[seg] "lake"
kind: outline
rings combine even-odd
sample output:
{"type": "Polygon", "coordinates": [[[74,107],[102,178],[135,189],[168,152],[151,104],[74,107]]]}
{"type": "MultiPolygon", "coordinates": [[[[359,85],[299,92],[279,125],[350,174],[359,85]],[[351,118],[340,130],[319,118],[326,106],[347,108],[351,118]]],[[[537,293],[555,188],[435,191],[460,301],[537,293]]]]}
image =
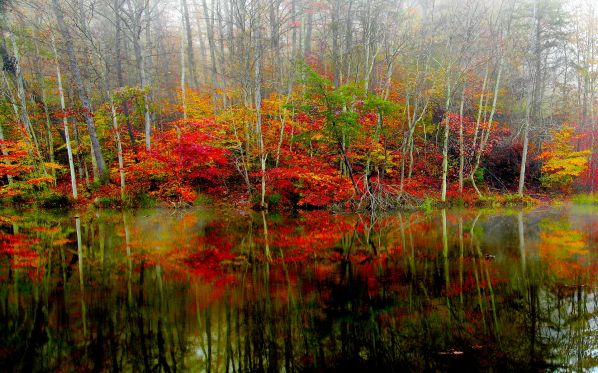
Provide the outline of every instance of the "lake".
{"type": "Polygon", "coordinates": [[[225,212],[211,209],[68,212],[2,210],[0,225],[0,371],[166,371],[244,372],[249,371],[476,371],[585,371],[598,370],[598,208],[565,205],[524,210],[455,210],[383,214],[379,216],[308,211],[289,215],[225,212]]]}

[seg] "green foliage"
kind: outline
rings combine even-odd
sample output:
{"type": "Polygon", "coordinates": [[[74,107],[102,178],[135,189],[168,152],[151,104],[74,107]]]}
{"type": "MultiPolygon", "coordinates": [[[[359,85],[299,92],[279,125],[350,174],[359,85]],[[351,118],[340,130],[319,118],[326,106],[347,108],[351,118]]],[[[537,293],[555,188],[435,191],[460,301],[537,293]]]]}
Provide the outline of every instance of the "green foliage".
{"type": "Polygon", "coordinates": [[[451,200],[451,206],[454,207],[462,208],[465,207],[466,204],[464,198],[461,196],[459,196],[451,200]]]}
{"type": "Polygon", "coordinates": [[[304,71],[306,77],[304,81],[307,88],[306,97],[315,100],[316,107],[320,107],[320,113],[325,119],[325,126],[326,132],[339,142],[342,140],[347,145],[359,132],[358,112],[355,112],[357,103],[363,101],[364,94],[363,90],[353,85],[348,84],[335,89],[330,81],[324,78],[307,66],[304,71]]]}
{"type": "Polygon", "coordinates": [[[478,207],[497,208],[501,206],[501,202],[497,199],[497,196],[493,195],[484,195],[486,196],[481,196],[477,201],[476,199],[475,205],[478,207]]]}
{"type": "Polygon", "coordinates": [[[212,199],[209,195],[201,193],[198,193],[196,198],[193,204],[196,206],[201,206],[212,205],[213,203],[212,199]]]}
{"type": "Polygon", "coordinates": [[[118,198],[111,197],[107,196],[100,196],[95,199],[93,203],[96,207],[103,208],[113,208],[121,205],[122,201],[118,198]]]}
{"type": "Polygon", "coordinates": [[[55,191],[48,190],[40,193],[36,197],[36,202],[38,206],[45,208],[62,208],[67,207],[71,205],[71,200],[66,196],[55,191]]]}
{"type": "Polygon", "coordinates": [[[151,208],[156,206],[157,201],[144,192],[141,192],[133,195],[129,194],[125,195],[125,197],[122,202],[122,206],[128,208],[151,208]]]}
{"type": "Polygon", "coordinates": [[[252,193],[249,200],[250,200],[251,205],[256,206],[257,204],[258,206],[261,201],[261,195],[258,193],[252,193]]]}
{"type": "Polygon", "coordinates": [[[369,94],[364,102],[364,110],[373,110],[377,111],[381,115],[387,115],[391,113],[396,111],[398,105],[387,100],[385,100],[381,97],[377,95],[369,94]]]}
{"type": "Polygon", "coordinates": [[[420,209],[426,212],[426,213],[430,213],[432,210],[435,203],[435,201],[432,197],[428,196],[426,196],[424,200],[420,206],[420,209]]]}
{"type": "Polygon", "coordinates": [[[268,205],[272,207],[276,207],[279,203],[282,197],[281,194],[277,193],[274,193],[267,196],[268,204],[268,205]]]}
{"type": "Polygon", "coordinates": [[[138,198],[139,203],[140,207],[145,208],[150,208],[155,206],[156,204],[156,200],[152,198],[147,194],[145,193],[141,193],[138,198]]]}
{"type": "Polygon", "coordinates": [[[522,206],[531,206],[535,205],[537,201],[531,197],[526,195],[522,196],[518,194],[505,194],[500,196],[501,201],[503,206],[509,207],[522,206]]]}
{"type": "Polygon", "coordinates": [[[485,169],[481,167],[477,168],[474,174],[474,178],[476,182],[477,183],[483,183],[485,175],[485,169]]]}
{"type": "Polygon", "coordinates": [[[583,194],[580,194],[573,196],[572,200],[575,204],[584,205],[598,205],[598,193],[590,194],[592,193],[587,193],[583,194]]]}
{"type": "Polygon", "coordinates": [[[476,205],[479,207],[497,208],[502,207],[519,207],[532,206],[536,205],[538,201],[531,197],[526,195],[522,196],[515,194],[504,194],[500,195],[489,195],[481,197],[476,201],[476,205]]]}

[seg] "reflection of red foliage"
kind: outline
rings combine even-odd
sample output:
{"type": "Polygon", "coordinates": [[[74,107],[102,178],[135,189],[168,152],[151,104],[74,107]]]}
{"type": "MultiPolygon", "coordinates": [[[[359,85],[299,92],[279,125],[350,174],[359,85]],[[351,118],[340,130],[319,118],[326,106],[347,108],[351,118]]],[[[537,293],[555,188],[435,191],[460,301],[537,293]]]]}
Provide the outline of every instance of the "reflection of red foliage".
{"type": "MultiPolygon", "coordinates": [[[[268,242],[271,248],[279,248],[284,250],[281,258],[275,260],[288,263],[304,261],[309,258],[322,257],[327,257],[332,254],[328,249],[333,248],[343,235],[351,232],[354,225],[354,217],[348,217],[340,215],[334,215],[326,211],[312,211],[301,213],[296,225],[292,226],[281,224],[273,224],[269,226],[268,242]]],[[[254,240],[264,246],[266,239],[261,229],[260,236],[254,240]]]]}
{"type": "Polygon", "coordinates": [[[39,240],[30,238],[21,234],[4,234],[0,233],[0,255],[8,257],[11,269],[17,269],[21,268],[30,270],[28,272],[30,278],[40,280],[43,275],[43,268],[40,268],[39,263],[40,258],[37,252],[32,249],[32,245],[37,244],[39,240]]]}

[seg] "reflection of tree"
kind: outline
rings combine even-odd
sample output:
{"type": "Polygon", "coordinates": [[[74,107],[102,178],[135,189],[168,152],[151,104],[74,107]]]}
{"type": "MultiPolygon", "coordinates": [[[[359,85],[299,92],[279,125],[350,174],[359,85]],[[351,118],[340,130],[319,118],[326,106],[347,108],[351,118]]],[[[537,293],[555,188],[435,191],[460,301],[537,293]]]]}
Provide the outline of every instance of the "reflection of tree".
{"type": "Polygon", "coordinates": [[[0,289],[0,370],[84,370],[175,371],[185,370],[228,371],[300,371],[359,370],[387,371],[400,366],[404,370],[516,370],[536,370],[569,366],[581,370],[595,366],[597,296],[588,280],[589,268],[571,278],[551,269],[557,259],[582,261],[586,251],[575,246],[564,258],[554,251],[578,237],[561,232],[575,229],[553,219],[540,222],[538,235],[529,234],[528,215],[520,212],[504,229],[515,233],[499,247],[489,244],[488,227],[492,222],[483,214],[440,212],[355,217],[305,212],[293,218],[263,214],[220,220],[191,211],[167,218],[154,212],[81,215],[79,224],[65,218],[54,224],[40,216],[22,222],[18,232],[34,242],[32,248],[39,256],[39,276],[29,276],[30,268],[2,269],[0,289]]]}
{"type": "Polygon", "coordinates": [[[589,245],[588,231],[574,229],[569,221],[564,218],[560,220],[552,219],[543,219],[540,223],[541,231],[540,254],[550,276],[556,278],[553,287],[542,297],[542,302],[546,309],[547,328],[542,331],[546,339],[550,340],[555,348],[554,363],[566,365],[570,364],[577,370],[581,371],[596,366],[596,358],[598,354],[598,341],[596,323],[598,312],[596,308],[596,293],[594,289],[596,282],[596,269],[589,245]]]}
{"type": "MultiPolygon", "coordinates": [[[[544,218],[540,222],[539,240],[538,244],[539,256],[527,256],[530,248],[526,247],[524,220],[524,213],[519,213],[517,218],[521,267],[512,276],[512,290],[516,293],[507,295],[510,302],[517,300],[516,304],[521,310],[528,338],[521,340],[515,332],[508,335],[509,339],[519,341],[516,350],[510,352],[524,364],[534,370],[561,367],[567,367],[581,371],[596,365],[595,359],[598,342],[596,338],[596,326],[592,327],[598,314],[595,310],[596,296],[592,289],[592,281],[583,268],[584,259],[579,256],[590,253],[584,249],[585,241],[582,232],[570,228],[569,222],[565,219],[544,218]]],[[[510,323],[518,314],[510,316],[510,323]]]]}
{"type": "Polygon", "coordinates": [[[542,259],[550,268],[551,273],[564,281],[571,281],[577,284],[581,284],[591,279],[590,275],[592,260],[590,253],[589,247],[587,246],[588,240],[587,234],[583,231],[571,228],[569,221],[563,219],[559,220],[553,219],[543,219],[540,223],[541,232],[540,253],[542,259]]]}

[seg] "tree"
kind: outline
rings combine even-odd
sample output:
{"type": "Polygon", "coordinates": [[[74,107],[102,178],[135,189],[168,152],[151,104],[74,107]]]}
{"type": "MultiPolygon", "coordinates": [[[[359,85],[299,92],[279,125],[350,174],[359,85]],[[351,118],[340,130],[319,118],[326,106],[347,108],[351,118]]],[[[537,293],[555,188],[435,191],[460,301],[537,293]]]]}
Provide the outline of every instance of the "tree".
{"type": "Polygon", "coordinates": [[[84,85],[79,67],[73,46],[73,41],[69,30],[64,19],[64,14],[58,0],[52,0],[53,9],[55,14],[64,45],[65,45],[72,75],[75,83],[79,99],[83,108],[85,118],[88,132],[90,137],[93,153],[101,179],[105,181],[108,175],[105,162],[96,132],[95,124],[89,99],[85,91],[84,85]]]}
{"type": "Polygon", "coordinates": [[[552,50],[559,46],[559,41],[565,37],[563,29],[563,15],[560,2],[553,0],[533,0],[531,20],[533,27],[530,37],[532,41],[527,52],[527,71],[529,72],[526,98],[525,113],[523,129],[523,145],[519,179],[518,194],[523,197],[529,141],[530,124],[534,124],[537,128],[541,128],[543,123],[543,104],[549,56],[552,50]]]}
{"type": "Polygon", "coordinates": [[[575,140],[574,129],[572,126],[565,126],[560,129],[552,132],[553,139],[545,146],[544,150],[537,158],[543,161],[541,170],[543,174],[541,180],[544,187],[551,188],[557,188],[562,191],[568,192],[575,179],[588,169],[588,158],[591,153],[591,150],[574,151],[574,147],[571,143],[575,140]]]}

